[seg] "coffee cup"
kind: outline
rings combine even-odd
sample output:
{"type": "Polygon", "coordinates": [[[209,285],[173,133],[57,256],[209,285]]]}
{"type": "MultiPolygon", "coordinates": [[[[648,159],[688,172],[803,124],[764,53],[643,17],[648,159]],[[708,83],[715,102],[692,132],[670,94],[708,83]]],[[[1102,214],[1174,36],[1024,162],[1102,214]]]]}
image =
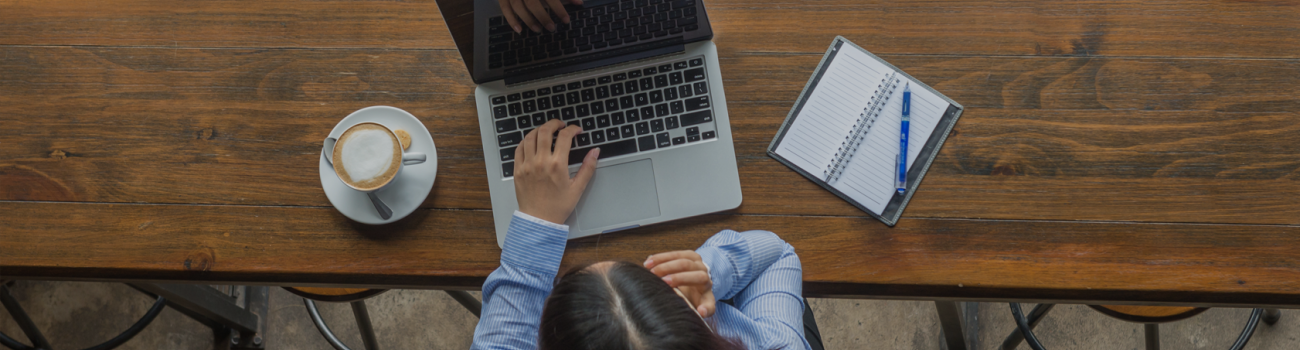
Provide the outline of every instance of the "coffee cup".
{"type": "Polygon", "coordinates": [[[381,218],[386,220],[391,217],[393,211],[377,197],[376,192],[392,184],[404,166],[424,163],[428,157],[422,152],[405,152],[396,133],[384,125],[373,122],[361,122],[348,127],[337,139],[332,137],[326,139],[323,152],[340,181],[354,190],[366,193],[374,205],[381,218]]]}

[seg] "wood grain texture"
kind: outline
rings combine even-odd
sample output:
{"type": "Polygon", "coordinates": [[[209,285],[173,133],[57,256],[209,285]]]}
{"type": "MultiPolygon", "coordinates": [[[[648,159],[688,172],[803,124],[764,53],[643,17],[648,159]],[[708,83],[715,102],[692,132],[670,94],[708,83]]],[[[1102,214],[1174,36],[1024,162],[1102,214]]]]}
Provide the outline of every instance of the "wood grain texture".
{"type": "MultiPolygon", "coordinates": [[[[290,50],[0,47],[0,68],[8,78],[1,81],[0,178],[10,180],[0,199],[63,201],[328,206],[317,177],[318,141],[348,112],[370,105],[393,105],[410,111],[430,129],[439,148],[439,178],[425,208],[490,209],[472,89],[455,52],[440,50],[290,50]]],[[[1221,60],[885,56],[889,60],[969,107],[904,215],[911,217],[1283,224],[1299,224],[1300,156],[1300,60],[1221,60]]],[[[745,200],[739,214],[865,216],[860,212],[767,157],[764,152],[820,55],[728,54],[721,58],[745,200]]]]}
{"type": "MultiPolygon", "coordinates": [[[[1012,55],[1230,57],[1300,58],[1300,43],[1295,39],[1300,30],[1300,6],[1290,1],[1132,0],[1116,1],[864,1],[712,0],[705,2],[721,48],[729,50],[771,52],[822,52],[833,37],[841,34],[878,53],[1012,55]]],[[[115,0],[90,3],[66,0],[39,1],[27,0],[0,3],[0,44],[191,47],[341,47],[455,49],[435,1],[321,1],[295,0],[275,2],[115,0]]],[[[463,7],[470,0],[442,1],[445,7],[463,7]]]]}
{"type": "MultiPolygon", "coordinates": [[[[931,219],[905,219],[892,229],[862,218],[785,216],[712,215],[666,224],[570,241],[561,270],[591,262],[614,259],[638,262],[653,253],[698,246],[719,229],[767,229],[775,232],[796,248],[804,267],[805,293],[817,296],[866,295],[891,298],[1059,299],[1064,300],[1183,303],[1189,305],[1300,304],[1300,252],[1291,248],[1300,243],[1300,228],[1278,226],[1142,224],[931,219]]],[[[372,227],[352,223],[330,208],[309,208],[0,202],[0,223],[10,234],[0,235],[0,262],[6,278],[115,279],[153,279],[219,282],[232,280],[279,285],[361,285],[390,287],[476,289],[497,264],[500,255],[492,232],[490,212],[481,210],[421,210],[392,226],[372,227]]]]}

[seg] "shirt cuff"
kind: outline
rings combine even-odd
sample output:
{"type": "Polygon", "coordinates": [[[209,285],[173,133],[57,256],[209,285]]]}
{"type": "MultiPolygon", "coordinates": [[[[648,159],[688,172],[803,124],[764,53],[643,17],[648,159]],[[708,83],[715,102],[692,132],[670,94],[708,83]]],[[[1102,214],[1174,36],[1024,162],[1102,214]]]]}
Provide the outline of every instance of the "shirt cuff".
{"type": "Polygon", "coordinates": [[[502,263],[542,273],[557,274],[567,241],[568,231],[568,225],[556,225],[520,212],[516,211],[508,229],[501,256],[502,263]]]}
{"type": "Polygon", "coordinates": [[[549,221],[524,213],[517,210],[514,212],[514,216],[527,220],[531,222],[549,227],[554,229],[561,230],[568,232],[570,230],[568,225],[553,223],[549,221]]]}
{"type": "Polygon", "coordinates": [[[723,253],[715,247],[703,247],[696,250],[705,266],[713,285],[713,293],[716,298],[721,298],[730,291],[734,282],[734,268],[723,253]]]}

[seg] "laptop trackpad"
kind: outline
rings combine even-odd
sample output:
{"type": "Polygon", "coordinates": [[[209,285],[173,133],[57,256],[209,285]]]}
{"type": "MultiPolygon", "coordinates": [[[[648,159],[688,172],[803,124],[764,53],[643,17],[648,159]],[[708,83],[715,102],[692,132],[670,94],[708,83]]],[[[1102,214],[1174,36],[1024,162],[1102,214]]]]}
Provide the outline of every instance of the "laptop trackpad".
{"type": "Polygon", "coordinates": [[[577,225],[582,230],[591,229],[626,223],[659,216],[660,210],[651,158],[638,161],[598,168],[578,204],[575,210],[577,225]]]}

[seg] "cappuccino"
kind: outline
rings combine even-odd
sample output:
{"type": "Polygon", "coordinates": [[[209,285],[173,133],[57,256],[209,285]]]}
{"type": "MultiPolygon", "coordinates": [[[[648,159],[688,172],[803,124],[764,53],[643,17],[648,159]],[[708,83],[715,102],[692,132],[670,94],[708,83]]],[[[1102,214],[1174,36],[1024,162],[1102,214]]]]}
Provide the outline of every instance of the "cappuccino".
{"type": "Polygon", "coordinates": [[[353,125],[339,137],[333,151],[333,169],[342,181],[357,190],[370,191],[384,186],[394,178],[400,169],[402,162],[402,149],[397,138],[392,131],[380,124],[367,122],[353,125]]]}

